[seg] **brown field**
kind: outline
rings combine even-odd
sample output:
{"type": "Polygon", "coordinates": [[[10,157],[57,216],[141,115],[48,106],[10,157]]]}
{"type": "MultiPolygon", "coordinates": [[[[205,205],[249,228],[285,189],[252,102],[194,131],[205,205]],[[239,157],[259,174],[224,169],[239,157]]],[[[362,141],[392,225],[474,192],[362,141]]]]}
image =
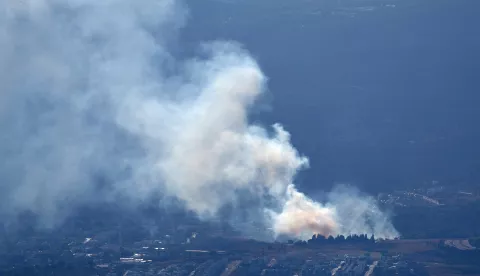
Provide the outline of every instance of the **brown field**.
{"type": "Polygon", "coordinates": [[[416,240],[400,240],[382,241],[377,244],[376,248],[404,254],[415,253],[419,253],[433,250],[437,250],[440,240],[438,239],[420,239],[416,240]]]}
{"type": "Polygon", "coordinates": [[[472,266],[464,265],[455,265],[440,263],[424,263],[428,272],[432,275],[452,276],[461,275],[465,275],[476,276],[480,275],[480,270],[477,268],[472,266]]]}

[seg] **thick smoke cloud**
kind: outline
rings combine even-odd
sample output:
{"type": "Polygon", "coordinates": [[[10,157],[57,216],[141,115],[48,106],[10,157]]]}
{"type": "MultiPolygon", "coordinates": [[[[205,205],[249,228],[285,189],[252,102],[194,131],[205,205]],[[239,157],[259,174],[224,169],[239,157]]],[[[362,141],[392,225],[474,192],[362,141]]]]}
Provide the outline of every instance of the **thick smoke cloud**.
{"type": "Polygon", "coordinates": [[[184,207],[206,220],[220,216],[227,208],[230,222],[245,232],[253,233],[246,225],[261,224],[265,231],[254,234],[261,238],[285,235],[304,239],[315,233],[329,235],[356,233],[373,233],[378,237],[392,237],[397,235],[387,216],[379,210],[372,199],[347,190],[332,193],[330,201],[324,204],[311,200],[293,185],[297,171],[308,168],[308,159],[297,152],[290,142],[290,135],[279,123],[267,128],[249,123],[248,112],[265,90],[267,80],[258,65],[241,46],[231,42],[215,42],[202,45],[200,55],[187,60],[175,60],[168,52],[168,42],[185,22],[186,12],[181,2],[173,0],[103,0],[8,0],[0,2],[0,126],[0,163],[1,213],[6,218],[24,210],[31,210],[38,214],[44,224],[53,224],[67,216],[75,205],[114,200],[120,196],[139,203],[157,192],[178,199],[184,207]],[[97,183],[97,175],[102,175],[114,184],[106,189],[97,183]]]}

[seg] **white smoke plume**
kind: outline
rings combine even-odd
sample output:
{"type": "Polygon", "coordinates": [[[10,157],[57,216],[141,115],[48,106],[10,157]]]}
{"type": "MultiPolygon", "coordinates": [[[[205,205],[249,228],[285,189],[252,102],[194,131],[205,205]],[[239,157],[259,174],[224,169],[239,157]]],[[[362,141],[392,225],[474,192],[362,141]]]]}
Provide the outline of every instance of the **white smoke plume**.
{"type": "Polygon", "coordinates": [[[270,129],[249,123],[248,112],[265,90],[267,80],[258,65],[241,46],[231,42],[214,42],[203,45],[201,55],[185,60],[176,60],[168,53],[169,42],[184,24],[187,13],[181,2],[176,0],[5,0],[0,3],[0,124],[0,164],[1,214],[6,217],[23,210],[31,210],[38,214],[44,223],[52,223],[68,215],[73,206],[87,202],[113,200],[119,195],[134,202],[144,200],[154,193],[160,192],[180,200],[186,209],[193,211],[202,219],[214,218],[226,207],[232,210],[232,222],[239,213],[247,214],[247,220],[264,225],[271,237],[282,235],[305,239],[315,234],[331,235],[357,233],[372,233],[379,237],[395,237],[397,233],[389,221],[370,198],[349,192],[334,193],[330,202],[325,204],[314,201],[299,191],[293,183],[297,171],[308,167],[308,159],[297,152],[290,142],[290,134],[278,123],[270,129]],[[107,191],[100,191],[93,177],[99,171],[115,184],[107,191]]]}

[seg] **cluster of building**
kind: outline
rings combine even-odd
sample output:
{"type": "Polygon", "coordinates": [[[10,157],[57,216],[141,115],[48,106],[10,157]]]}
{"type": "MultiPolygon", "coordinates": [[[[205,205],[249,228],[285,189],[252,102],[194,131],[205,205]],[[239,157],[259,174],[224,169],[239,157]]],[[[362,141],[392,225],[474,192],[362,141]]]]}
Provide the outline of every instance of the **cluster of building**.
{"type": "Polygon", "coordinates": [[[413,190],[414,191],[397,191],[390,194],[383,194],[379,195],[379,201],[384,204],[391,205],[399,207],[404,207],[421,206],[426,207],[437,206],[441,206],[445,204],[432,197],[422,194],[417,191],[413,190]]]}
{"type": "Polygon", "coordinates": [[[378,199],[380,203],[401,207],[432,207],[448,205],[459,205],[474,202],[480,200],[480,189],[477,187],[469,187],[465,189],[462,189],[456,185],[446,186],[441,185],[436,181],[432,181],[432,183],[412,189],[404,191],[397,191],[387,194],[379,194],[378,199]]]}
{"type": "Polygon", "coordinates": [[[346,256],[345,260],[341,261],[340,265],[336,268],[332,274],[337,276],[356,276],[365,275],[369,268],[369,264],[373,263],[372,262],[370,257],[366,255],[365,256],[355,257],[346,256]]]}
{"type": "Polygon", "coordinates": [[[418,263],[409,261],[404,259],[402,255],[390,255],[383,254],[379,261],[375,262],[375,266],[373,270],[373,274],[371,275],[377,276],[398,275],[402,276],[413,275],[424,275],[425,271],[424,271],[423,267],[419,266],[418,263]]]}
{"type": "Polygon", "coordinates": [[[337,262],[333,260],[329,260],[324,254],[317,256],[320,258],[315,258],[315,260],[310,259],[306,261],[302,268],[301,273],[302,276],[328,276],[332,275],[332,271],[337,267],[337,262]]]}
{"type": "Polygon", "coordinates": [[[383,256],[379,261],[373,262],[369,255],[355,256],[326,255],[313,249],[305,250],[305,246],[292,244],[265,244],[242,241],[236,243],[227,251],[211,250],[216,247],[209,239],[197,242],[197,233],[187,235],[188,239],[176,239],[169,235],[158,236],[158,239],[127,242],[109,235],[97,235],[85,238],[40,237],[23,239],[10,244],[4,243],[0,251],[0,275],[80,275],[84,276],[95,275],[107,276],[124,275],[130,276],[141,275],[171,275],[194,276],[199,275],[212,276],[216,275],[229,276],[258,275],[266,276],[271,275],[327,276],[334,275],[342,276],[379,275],[410,275],[401,273],[411,270],[409,264],[395,256],[383,256]],[[199,250],[194,248],[207,248],[207,250],[199,250]]]}

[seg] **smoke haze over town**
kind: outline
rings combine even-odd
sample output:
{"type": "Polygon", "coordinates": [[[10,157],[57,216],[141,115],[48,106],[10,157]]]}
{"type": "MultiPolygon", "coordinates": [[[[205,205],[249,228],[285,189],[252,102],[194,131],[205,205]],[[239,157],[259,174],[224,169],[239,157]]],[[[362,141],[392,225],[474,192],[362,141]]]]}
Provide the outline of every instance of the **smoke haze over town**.
{"type": "Polygon", "coordinates": [[[1,136],[2,215],[8,218],[26,210],[38,214],[41,226],[53,227],[70,215],[76,205],[124,200],[133,206],[157,194],[178,200],[181,206],[206,221],[221,216],[240,231],[260,239],[274,239],[280,235],[308,240],[313,234],[332,235],[369,233],[379,237],[392,238],[398,236],[387,215],[377,207],[373,198],[344,187],[335,191],[324,201],[318,202],[299,191],[295,184],[296,175],[309,168],[309,159],[297,150],[290,140],[291,134],[279,123],[269,126],[249,120],[249,113],[268,88],[268,77],[244,47],[233,41],[206,41],[198,45],[197,54],[180,60],[170,53],[171,42],[188,22],[188,11],[181,1],[161,0],[96,2],[84,0],[50,1],[4,1],[1,5],[2,18],[1,49],[2,73],[1,118],[3,129],[1,136]],[[264,233],[253,234],[247,225],[254,220],[265,228],[264,233]],[[102,187],[95,178],[100,175],[105,181],[102,187]]]}

